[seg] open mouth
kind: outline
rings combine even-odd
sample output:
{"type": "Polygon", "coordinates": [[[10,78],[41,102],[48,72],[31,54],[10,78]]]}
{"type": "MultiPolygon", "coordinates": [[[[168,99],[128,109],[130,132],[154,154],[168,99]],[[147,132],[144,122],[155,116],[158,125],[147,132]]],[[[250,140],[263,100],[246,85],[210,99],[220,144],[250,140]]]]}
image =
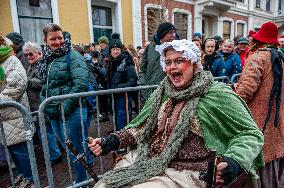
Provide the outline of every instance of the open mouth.
{"type": "Polygon", "coordinates": [[[173,79],[175,82],[179,81],[182,77],[182,73],[180,72],[174,72],[171,74],[173,79]]]}

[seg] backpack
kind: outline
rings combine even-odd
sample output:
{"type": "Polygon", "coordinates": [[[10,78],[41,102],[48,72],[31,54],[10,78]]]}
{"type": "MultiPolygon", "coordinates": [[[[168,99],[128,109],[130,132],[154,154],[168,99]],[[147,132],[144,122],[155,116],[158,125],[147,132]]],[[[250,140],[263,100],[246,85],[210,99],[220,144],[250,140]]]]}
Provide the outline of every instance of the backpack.
{"type": "MultiPolygon", "coordinates": [[[[96,96],[94,95],[90,96],[85,97],[87,98],[87,101],[91,107],[95,108],[96,106],[96,96]]],[[[67,53],[66,60],[67,66],[67,70],[70,71],[70,64],[71,60],[70,59],[70,49],[67,53]]],[[[93,86],[91,84],[89,80],[88,85],[88,92],[93,91],[95,91],[93,86]]],[[[90,78],[90,77],[91,76],[87,77],[90,78]]]]}

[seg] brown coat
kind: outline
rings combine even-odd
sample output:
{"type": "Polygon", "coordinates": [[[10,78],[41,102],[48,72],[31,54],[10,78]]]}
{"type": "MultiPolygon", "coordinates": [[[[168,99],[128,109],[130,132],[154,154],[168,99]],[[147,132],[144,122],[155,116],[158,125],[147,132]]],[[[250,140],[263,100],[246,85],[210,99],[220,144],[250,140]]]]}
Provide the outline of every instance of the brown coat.
{"type": "MultiPolygon", "coordinates": [[[[257,51],[248,58],[246,62],[240,79],[239,80],[237,90],[237,94],[244,99],[250,109],[257,124],[260,129],[262,129],[267,115],[268,110],[268,106],[270,94],[274,79],[273,76],[271,58],[271,54],[269,50],[262,49],[257,51]]],[[[282,81],[282,91],[280,112],[279,119],[279,127],[277,128],[274,127],[275,108],[275,99],[274,101],[271,115],[265,131],[264,138],[265,142],[264,147],[264,151],[265,163],[269,162],[273,160],[284,156],[284,146],[283,142],[284,138],[284,78],[282,81]]],[[[284,69],[284,65],[282,64],[283,69],[284,69]]]]}

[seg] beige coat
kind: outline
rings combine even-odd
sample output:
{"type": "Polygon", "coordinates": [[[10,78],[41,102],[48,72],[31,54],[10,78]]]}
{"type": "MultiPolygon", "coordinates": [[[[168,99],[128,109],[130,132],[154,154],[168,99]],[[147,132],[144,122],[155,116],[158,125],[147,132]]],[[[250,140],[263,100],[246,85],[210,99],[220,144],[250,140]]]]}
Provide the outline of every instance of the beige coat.
{"type": "MultiPolygon", "coordinates": [[[[270,51],[262,49],[257,51],[248,58],[246,62],[241,76],[238,83],[237,90],[237,94],[244,99],[250,109],[257,124],[260,129],[262,130],[267,114],[270,94],[274,79],[272,70],[271,55],[270,51]]],[[[281,103],[279,117],[279,127],[277,128],[274,127],[275,108],[275,99],[274,101],[271,114],[270,119],[267,125],[264,136],[264,151],[265,163],[269,162],[273,160],[284,156],[284,146],[283,142],[284,138],[284,77],[282,81],[282,86],[281,103]]],[[[284,65],[282,64],[283,69],[284,69],[284,65]]]]}
{"type": "MultiPolygon", "coordinates": [[[[27,79],[26,72],[18,58],[12,54],[5,62],[3,62],[0,66],[3,66],[5,74],[5,80],[2,82],[0,82],[0,99],[11,100],[16,101],[22,104],[29,109],[28,100],[26,92],[27,84],[27,79]]],[[[3,124],[6,140],[8,146],[16,144],[25,141],[25,132],[22,115],[18,109],[11,107],[2,107],[0,109],[1,117],[3,124]]],[[[1,141],[3,144],[2,136],[1,141]]]]}

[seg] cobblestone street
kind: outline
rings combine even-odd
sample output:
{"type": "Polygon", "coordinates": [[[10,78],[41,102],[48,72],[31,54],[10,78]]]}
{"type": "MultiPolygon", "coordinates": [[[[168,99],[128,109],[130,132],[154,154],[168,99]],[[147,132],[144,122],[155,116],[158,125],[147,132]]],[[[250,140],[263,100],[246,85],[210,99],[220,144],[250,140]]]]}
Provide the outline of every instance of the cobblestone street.
{"type": "MultiPolygon", "coordinates": [[[[72,183],[69,180],[69,175],[67,158],[65,157],[63,160],[63,162],[52,167],[53,171],[54,180],[55,186],[57,188],[66,187],[72,183]]],[[[37,162],[38,170],[41,184],[42,188],[48,186],[48,182],[45,168],[44,159],[43,153],[41,149],[40,149],[35,150],[35,151],[37,162]]],[[[9,174],[9,170],[6,168],[1,168],[0,173],[0,188],[6,188],[10,183],[11,182],[9,174]]],[[[108,154],[108,155],[102,157],[103,166],[104,168],[104,172],[105,172],[112,168],[114,164],[112,154],[108,154]]],[[[109,121],[107,122],[100,123],[101,127],[101,133],[102,135],[106,135],[109,131],[113,130],[113,124],[109,121]]],[[[94,164],[93,169],[96,173],[97,174],[101,174],[100,163],[99,157],[98,159],[97,157],[94,164]]],[[[97,136],[97,132],[93,121],[89,130],[89,135],[93,137],[97,136]]]]}

